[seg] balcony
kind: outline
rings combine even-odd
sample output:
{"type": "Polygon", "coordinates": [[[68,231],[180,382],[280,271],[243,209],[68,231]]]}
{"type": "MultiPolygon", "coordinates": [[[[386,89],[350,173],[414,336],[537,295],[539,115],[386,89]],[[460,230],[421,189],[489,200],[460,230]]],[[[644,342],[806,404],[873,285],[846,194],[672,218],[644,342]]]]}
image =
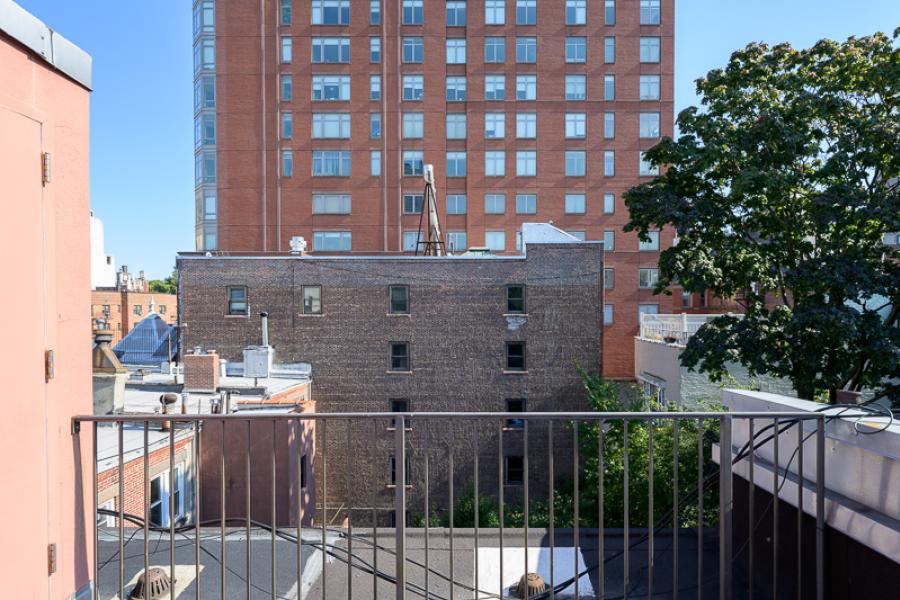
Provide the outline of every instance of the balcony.
{"type": "MultiPolygon", "coordinates": [[[[684,346],[690,337],[696,333],[702,326],[718,317],[723,316],[722,314],[641,314],[639,338],[684,346]]],[[[742,317],[733,314],[729,316],[742,317]]]]}

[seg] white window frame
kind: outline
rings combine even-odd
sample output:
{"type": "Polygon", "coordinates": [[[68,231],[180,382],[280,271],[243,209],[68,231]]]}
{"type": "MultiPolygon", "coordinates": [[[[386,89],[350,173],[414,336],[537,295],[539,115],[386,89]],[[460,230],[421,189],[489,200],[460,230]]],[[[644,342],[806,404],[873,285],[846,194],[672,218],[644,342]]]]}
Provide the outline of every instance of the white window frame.
{"type": "Polygon", "coordinates": [[[484,137],[488,139],[505,139],[505,112],[485,112],[484,137]]]}
{"type": "Polygon", "coordinates": [[[506,0],[485,0],[485,25],[505,25],[506,0]]]}
{"type": "Polygon", "coordinates": [[[535,150],[516,150],[516,177],[535,177],[537,168],[537,158],[535,150]]]}
{"type": "Polygon", "coordinates": [[[422,101],[424,98],[424,76],[419,74],[415,74],[411,75],[403,75],[403,101],[422,101]]]}
{"type": "Polygon", "coordinates": [[[641,112],[639,116],[639,137],[645,139],[655,139],[660,137],[660,124],[661,120],[659,111],[655,111],[653,112],[641,112]]]}
{"type": "Polygon", "coordinates": [[[490,230],[492,231],[485,231],[485,246],[492,251],[502,252],[506,250],[505,231],[490,230]]]}
{"type": "Polygon", "coordinates": [[[537,96],[537,77],[533,74],[516,75],[516,100],[521,101],[535,101],[537,96]]]}
{"type": "Polygon", "coordinates": [[[586,195],[583,193],[566,193],[564,199],[564,210],[565,214],[586,214],[586,195]]]}
{"type": "Polygon", "coordinates": [[[506,76],[503,74],[485,74],[485,101],[505,101],[506,97],[506,76]]]}
{"type": "Polygon", "coordinates": [[[567,112],[565,115],[565,137],[571,139],[584,139],[586,136],[586,113],[582,112],[567,112]]]}
{"type": "Polygon", "coordinates": [[[494,193],[490,194],[485,194],[484,199],[484,214],[505,214],[505,198],[506,200],[505,194],[499,193],[494,193]]]}
{"type": "Polygon", "coordinates": [[[516,214],[537,214],[537,194],[516,194],[516,214]]]}
{"type": "Polygon", "coordinates": [[[445,43],[446,57],[446,64],[466,64],[466,38],[448,38],[445,43]]]}
{"type": "Polygon", "coordinates": [[[639,63],[652,64],[660,63],[661,55],[661,40],[659,36],[641,36],[639,43],[639,63]]]}
{"type": "Polygon", "coordinates": [[[565,153],[565,177],[584,177],[586,174],[586,152],[583,150],[567,150],[565,153]]]}
{"type": "Polygon", "coordinates": [[[467,167],[466,151],[448,151],[446,154],[446,177],[466,177],[467,167]]]}
{"type": "Polygon", "coordinates": [[[467,135],[467,117],[466,113],[446,113],[446,139],[466,139],[467,135]]]}
{"type": "Polygon", "coordinates": [[[335,36],[333,37],[313,37],[311,41],[311,62],[314,64],[348,64],[350,61],[350,37],[343,37],[335,36]],[[326,55],[330,49],[337,49],[337,60],[327,60],[326,55]],[[318,60],[315,59],[318,52],[318,60]]]}
{"type": "Polygon", "coordinates": [[[351,79],[349,75],[313,74],[311,83],[312,93],[311,97],[313,101],[320,102],[327,102],[350,101],[351,79]],[[337,97],[326,97],[329,91],[337,91],[337,97]]]}
{"type": "Polygon", "coordinates": [[[312,193],[312,214],[351,214],[352,198],[350,194],[328,193],[312,193]]]}
{"type": "Polygon", "coordinates": [[[568,36],[565,40],[565,62],[571,64],[580,64],[586,62],[587,46],[587,41],[585,36],[568,36]]]}
{"type": "Polygon", "coordinates": [[[402,139],[421,139],[424,135],[424,112],[403,112],[402,117],[402,139]]]}
{"type": "Polygon", "coordinates": [[[351,113],[329,112],[312,114],[312,139],[349,139],[351,134],[351,113]]]}
{"type": "Polygon", "coordinates": [[[537,136],[537,112],[516,112],[516,139],[535,139],[537,136]]]}
{"type": "Polygon", "coordinates": [[[500,150],[485,151],[485,177],[501,177],[505,176],[505,151],[500,150]]]}
{"type": "Polygon", "coordinates": [[[587,99],[586,84],[586,75],[582,74],[570,74],[566,76],[565,87],[565,97],[567,101],[583,101],[587,99]]]}

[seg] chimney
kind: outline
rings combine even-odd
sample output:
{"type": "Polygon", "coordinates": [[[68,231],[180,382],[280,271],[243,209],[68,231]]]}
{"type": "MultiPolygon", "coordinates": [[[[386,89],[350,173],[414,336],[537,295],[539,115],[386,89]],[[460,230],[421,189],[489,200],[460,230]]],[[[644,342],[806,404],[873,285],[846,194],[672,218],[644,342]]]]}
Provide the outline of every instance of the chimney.
{"type": "Polygon", "coordinates": [[[100,321],[94,332],[94,346],[92,351],[93,389],[94,414],[107,414],[122,411],[124,404],[125,382],[129,372],[120,362],[110,347],[110,343],[113,338],[113,331],[107,328],[105,321],[100,321]]]}
{"type": "Polygon", "coordinates": [[[219,356],[214,350],[205,352],[196,348],[193,353],[185,355],[184,362],[184,391],[215,392],[219,386],[219,356]]]}
{"type": "Polygon", "coordinates": [[[262,342],[261,344],[264,348],[269,346],[268,318],[267,312],[261,312],[260,315],[262,335],[262,342]]]}

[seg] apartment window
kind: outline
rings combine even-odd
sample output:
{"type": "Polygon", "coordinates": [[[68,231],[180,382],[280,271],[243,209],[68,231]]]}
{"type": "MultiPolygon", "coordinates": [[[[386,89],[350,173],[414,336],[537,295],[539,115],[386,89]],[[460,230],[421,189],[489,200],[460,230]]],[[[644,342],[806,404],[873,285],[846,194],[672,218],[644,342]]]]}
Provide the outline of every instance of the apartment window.
{"type": "Polygon", "coordinates": [[[284,149],[286,150],[282,150],[281,163],[281,176],[284,178],[288,178],[292,177],[293,171],[293,155],[292,150],[284,149]]]}
{"type": "Polygon", "coordinates": [[[466,1],[448,1],[446,4],[446,23],[448,27],[462,26],[466,25],[466,1]]]}
{"type": "Polygon", "coordinates": [[[312,100],[317,101],[350,101],[350,75],[312,75],[312,100]]]}
{"type": "Polygon", "coordinates": [[[566,0],[565,17],[565,21],[566,25],[582,25],[586,24],[586,0],[566,0]]]}
{"type": "Polygon", "coordinates": [[[403,212],[406,214],[418,214],[422,212],[424,204],[424,196],[421,194],[403,194],[403,212]]]}
{"type": "Polygon", "coordinates": [[[421,176],[423,173],[424,160],[422,151],[403,151],[403,176],[421,176]]]}
{"type": "Polygon", "coordinates": [[[522,177],[531,177],[536,176],[536,151],[531,150],[527,151],[516,151],[516,175],[522,177]]]}
{"type": "Polygon", "coordinates": [[[522,234],[521,230],[515,232],[515,247],[516,251],[521,252],[522,250],[523,245],[522,240],[522,234]]]}
{"type": "Polygon", "coordinates": [[[371,75],[370,77],[369,96],[371,101],[379,101],[381,98],[381,75],[371,75]]]}
{"type": "MultiPolygon", "coordinates": [[[[209,114],[203,114],[199,121],[201,129],[200,133],[201,136],[199,141],[204,145],[212,145],[216,143],[216,126],[215,115],[209,114]]],[[[286,112],[289,122],[290,120],[291,112],[286,112]]],[[[284,119],[285,112],[281,115],[284,119]]]]}
{"type": "Polygon", "coordinates": [[[526,371],[526,357],[525,342],[506,342],[506,369],[512,371],[526,371]]]}
{"type": "Polygon", "coordinates": [[[516,100],[524,101],[531,100],[536,100],[536,75],[517,75],[516,82],[516,100]]]}
{"type": "Polygon", "coordinates": [[[381,39],[378,37],[370,37],[370,63],[379,63],[381,59],[381,39]]]}
{"type": "Polygon", "coordinates": [[[424,50],[422,37],[404,37],[402,41],[402,59],[403,63],[422,63],[424,50]]]}
{"type": "Polygon", "coordinates": [[[446,100],[451,102],[456,101],[466,101],[466,78],[463,76],[448,76],[446,79],[446,100]]]}
{"type": "Polygon", "coordinates": [[[292,61],[292,38],[289,36],[281,36],[281,64],[290,64],[292,61]]]}
{"type": "Polygon", "coordinates": [[[659,175],[659,167],[651,163],[646,157],[646,153],[642,150],[639,155],[639,176],[655,176],[659,175]]]}
{"type": "Polygon", "coordinates": [[[452,252],[457,251],[463,251],[467,249],[467,234],[463,231],[457,231],[455,232],[448,232],[447,237],[447,242],[448,250],[452,252]]]}
{"type": "Polygon", "coordinates": [[[567,75],[565,81],[565,100],[578,101],[586,100],[586,75],[567,75]]]}
{"type": "MultiPolygon", "coordinates": [[[[506,400],[506,412],[512,413],[521,412],[526,412],[526,400],[522,398],[511,398],[506,400]]],[[[525,420],[513,418],[511,419],[507,419],[506,424],[506,429],[524,429],[525,420]]]]}
{"type": "Polygon", "coordinates": [[[642,112],[640,115],[640,119],[639,136],[642,138],[658,138],[660,135],[660,112],[642,112]]]}
{"type": "Polygon", "coordinates": [[[351,194],[312,194],[312,208],[313,214],[351,214],[351,194]]]}
{"type": "MultiPolygon", "coordinates": [[[[389,469],[390,473],[389,480],[389,485],[393,486],[397,485],[396,478],[396,460],[394,455],[389,456],[389,469]]],[[[405,463],[405,487],[412,487],[411,468],[411,456],[407,453],[405,463]]],[[[395,511],[391,511],[392,528],[396,526],[396,522],[395,511]]],[[[407,524],[411,520],[407,516],[407,524]]]]}
{"type": "Polygon", "coordinates": [[[485,24],[490,25],[500,25],[505,24],[505,14],[506,4],[505,0],[485,0],[485,24]]]}
{"type": "Polygon", "coordinates": [[[516,214],[536,214],[536,194],[516,194],[516,214]]]}
{"type": "Polygon", "coordinates": [[[136,304],[137,305],[133,305],[133,314],[137,316],[141,316],[143,311],[142,305],[136,304]]]}
{"type": "Polygon", "coordinates": [[[611,74],[604,75],[604,101],[615,101],[615,75],[611,74]]]}
{"type": "Polygon", "coordinates": [[[390,370],[393,371],[406,372],[410,371],[409,352],[409,342],[390,342],[390,370]]]}
{"type": "Polygon", "coordinates": [[[639,268],[639,288],[646,289],[653,288],[658,282],[658,268],[639,268]]]}
{"type": "Polygon", "coordinates": [[[611,304],[604,304],[603,309],[603,325],[609,325],[613,324],[614,320],[614,306],[611,304]]]}
{"type": "Polygon", "coordinates": [[[389,312],[392,314],[409,314],[409,290],[408,286],[402,285],[393,285],[389,287],[389,312]]]}
{"type": "Polygon", "coordinates": [[[508,486],[519,486],[524,484],[524,461],[522,455],[510,455],[504,457],[504,484],[508,486]]]}
{"type": "Polygon", "coordinates": [[[505,113],[501,112],[489,112],[485,114],[485,128],[484,132],[485,138],[496,139],[501,139],[505,137],[505,113]]]}
{"type": "Polygon", "coordinates": [[[382,168],[382,156],[381,151],[377,150],[370,151],[370,176],[380,176],[382,168]]]}
{"type": "Polygon", "coordinates": [[[660,63],[660,37],[640,37],[640,52],[639,54],[641,63],[660,63]]]}
{"type": "Polygon", "coordinates": [[[446,64],[466,64],[466,38],[454,38],[446,40],[446,64]]]}
{"type": "MultiPolygon", "coordinates": [[[[389,412],[396,413],[406,413],[410,412],[409,400],[404,398],[395,398],[389,400],[389,412]]],[[[396,426],[395,419],[391,419],[390,427],[395,428],[396,426]]],[[[404,429],[411,429],[408,423],[404,429]]]]}
{"type": "Polygon", "coordinates": [[[158,526],[169,526],[169,478],[168,471],[166,471],[151,480],[150,485],[150,507],[149,520],[151,525],[158,526]]]}
{"type": "Polygon", "coordinates": [[[195,80],[195,100],[194,105],[195,111],[205,108],[215,108],[216,104],[215,83],[215,75],[204,75],[195,80]]]}
{"type": "Polygon", "coordinates": [[[535,63],[537,49],[535,37],[516,37],[516,63],[535,63]]]}
{"type": "Polygon", "coordinates": [[[350,59],[350,38],[344,37],[319,38],[315,37],[312,40],[312,63],[349,63],[350,59]]]}
{"type": "Polygon", "coordinates": [[[370,113],[370,139],[380,139],[382,132],[382,120],[381,113],[370,113]]]}
{"type": "Polygon", "coordinates": [[[501,177],[505,175],[505,151],[485,151],[485,176],[492,176],[501,177]]]}
{"type": "Polygon", "coordinates": [[[423,22],[423,0],[403,0],[402,9],[402,23],[408,25],[421,25],[423,22]]]}
{"type": "Polygon", "coordinates": [[[603,214],[614,214],[615,206],[615,197],[613,193],[605,193],[603,199],[603,214]]]}
{"type": "Polygon", "coordinates": [[[585,151],[579,150],[572,150],[565,153],[565,175],[570,176],[581,177],[585,176],[585,151]]]}
{"type": "Polygon", "coordinates": [[[370,25],[379,25],[381,22],[381,0],[370,0],[369,19],[370,25]]]}
{"type": "Polygon", "coordinates": [[[604,251],[615,251],[615,232],[612,230],[604,230],[603,235],[604,251]]]}
{"type": "Polygon", "coordinates": [[[467,210],[467,196],[464,194],[450,194],[446,196],[447,214],[466,214],[467,210]]]}
{"type": "Polygon", "coordinates": [[[609,151],[604,151],[604,176],[609,177],[613,177],[615,174],[615,151],[607,150],[609,151]]]}
{"type": "Polygon", "coordinates": [[[660,75],[640,75],[640,100],[660,100],[660,75]]]}
{"type": "Polygon", "coordinates": [[[604,122],[603,135],[605,139],[614,139],[615,135],[615,113],[611,111],[604,113],[604,122]]]}
{"type": "Polygon", "coordinates": [[[580,241],[585,241],[586,237],[586,235],[585,231],[577,230],[570,230],[566,232],[568,233],[580,241]]]}
{"type": "Polygon", "coordinates": [[[520,113],[522,112],[516,114],[516,137],[520,139],[532,139],[536,137],[536,113],[520,113]]]}
{"type": "Polygon", "coordinates": [[[485,50],[484,63],[505,63],[505,37],[485,37],[485,50]]]}
{"type": "Polygon", "coordinates": [[[424,113],[418,112],[404,112],[402,118],[403,127],[402,131],[404,139],[419,139],[423,137],[424,133],[424,113]]]}
{"type": "Polygon", "coordinates": [[[584,194],[565,194],[565,214],[584,214],[586,211],[586,198],[584,194]]]}
{"type": "Polygon", "coordinates": [[[660,25],[660,0],[640,0],[640,25],[660,25]]]}
{"type": "Polygon", "coordinates": [[[615,0],[604,0],[604,23],[607,25],[615,25],[616,21],[616,7],[615,0]]]}
{"type": "Polygon", "coordinates": [[[350,123],[350,113],[313,113],[312,118],[312,137],[315,139],[349,139],[351,130],[350,123]]]}
{"type": "Polygon", "coordinates": [[[516,0],[516,25],[536,25],[536,8],[537,0],[516,0]]]}
{"type": "Polygon", "coordinates": [[[567,63],[582,63],[586,62],[586,37],[567,37],[565,43],[565,59],[567,63]]]}
{"type": "Polygon", "coordinates": [[[447,152],[446,159],[446,177],[466,177],[466,152],[456,152],[447,152]]]}
{"type": "Polygon", "coordinates": [[[351,173],[351,151],[319,151],[313,150],[312,155],[312,172],[313,176],[329,177],[349,177],[351,173]]]}
{"type": "MultiPolygon", "coordinates": [[[[227,315],[248,316],[248,305],[247,288],[244,286],[227,287],[227,315]]],[[[136,308],[140,308],[139,304],[136,308]]]]}
{"type": "Polygon", "coordinates": [[[509,285],[507,288],[507,308],[506,312],[510,314],[517,313],[526,313],[525,302],[525,286],[521,285],[509,285]]]}
{"type": "Polygon", "coordinates": [[[422,101],[424,94],[424,79],[423,75],[403,75],[403,101],[422,101]]]}
{"type": "Polygon", "coordinates": [[[214,0],[202,0],[204,1],[195,3],[193,18],[193,31],[195,36],[202,32],[207,33],[214,33],[215,29],[215,15],[214,0]]]}
{"type": "Polygon", "coordinates": [[[681,308],[692,308],[692,293],[685,291],[681,291],[681,308]]]}
{"type": "Polygon", "coordinates": [[[313,231],[313,249],[317,251],[350,251],[352,245],[351,232],[347,231],[313,231]]]}
{"type": "Polygon", "coordinates": [[[655,303],[651,304],[638,304],[638,311],[639,321],[640,323],[641,316],[647,314],[659,314],[659,305],[655,303]]]}
{"type": "Polygon", "coordinates": [[[402,250],[404,251],[413,252],[417,250],[419,245],[419,241],[424,238],[419,231],[404,231],[402,234],[402,250]]]}
{"type": "Polygon", "coordinates": [[[485,231],[485,246],[492,251],[501,252],[505,251],[505,232],[501,231],[485,231]]]}
{"type": "Polygon", "coordinates": [[[603,273],[603,277],[604,289],[613,289],[615,282],[615,272],[613,268],[604,268],[603,273]]]}
{"type": "Polygon", "coordinates": [[[213,152],[202,152],[195,155],[195,181],[198,183],[216,183],[216,154],[213,152]]]}
{"type": "Polygon", "coordinates": [[[608,36],[604,38],[604,63],[611,64],[615,62],[616,48],[616,38],[613,36],[608,36]]]}
{"type": "Polygon", "coordinates": [[[466,129],[467,121],[465,113],[448,113],[446,117],[446,135],[447,139],[466,139],[466,129]]]}
{"type": "Polygon", "coordinates": [[[350,12],[350,0],[312,0],[312,24],[317,25],[345,25],[349,24],[350,12]]]}
{"type": "Polygon", "coordinates": [[[322,314],[321,290],[321,286],[307,286],[301,286],[302,302],[302,310],[303,314],[322,314]]]}
{"type": "Polygon", "coordinates": [[[565,118],[565,132],[566,138],[576,138],[580,139],[585,137],[586,133],[586,113],[566,113],[565,118]]]}
{"type": "Polygon", "coordinates": [[[293,97],[293,80],[292,75],[285,74],[281,76],[281,100],[287,102],[292,101],[293,97]]]}
{"type": "Polygon", "coordinates": [[[506,96],[505,91],[505,75],[485,75],[485,100],[505,100],[506,96]]]}
{"type": "Polygon", "coordinates": [[[485,214],[505,214],[505,194],[486,194],[484,204],[485,214]]]}
{"type": "Polygon", "coordinates": [[[659,231],[650,231],[646,233],[649,237],[649,241],[639,240],[639,251],[659,251],[659,231]]]}

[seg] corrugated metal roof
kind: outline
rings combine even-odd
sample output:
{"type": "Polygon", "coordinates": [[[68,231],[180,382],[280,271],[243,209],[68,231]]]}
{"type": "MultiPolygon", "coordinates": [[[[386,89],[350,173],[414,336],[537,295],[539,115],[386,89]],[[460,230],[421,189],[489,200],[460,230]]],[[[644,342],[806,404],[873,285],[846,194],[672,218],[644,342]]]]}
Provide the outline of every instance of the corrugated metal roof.
{"type": "Polygon", "coordinates": [[[121,340],[114,346],[113,351],[123,364],[138,365],[158,365],[163,362],[169,361],[177,354],[178,346],[177,328],[168,324],[156,313],[150,313],[144,318],[121,340]]]}

